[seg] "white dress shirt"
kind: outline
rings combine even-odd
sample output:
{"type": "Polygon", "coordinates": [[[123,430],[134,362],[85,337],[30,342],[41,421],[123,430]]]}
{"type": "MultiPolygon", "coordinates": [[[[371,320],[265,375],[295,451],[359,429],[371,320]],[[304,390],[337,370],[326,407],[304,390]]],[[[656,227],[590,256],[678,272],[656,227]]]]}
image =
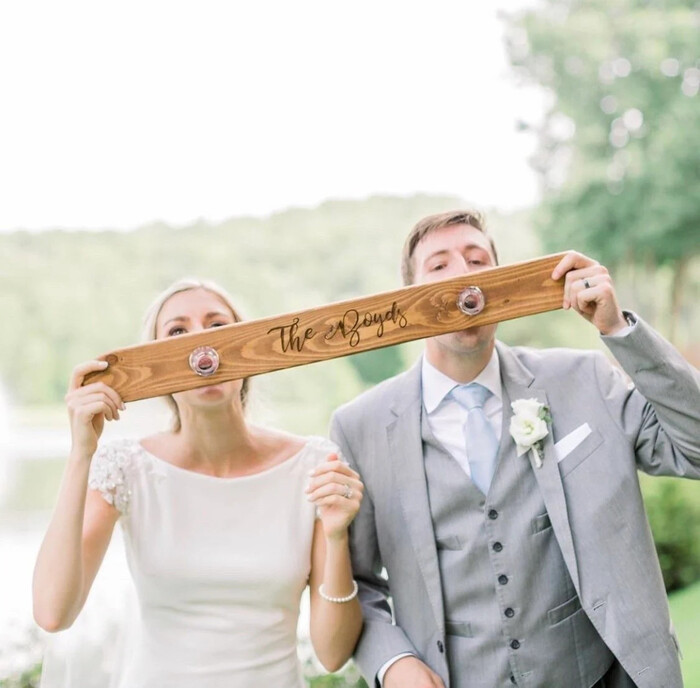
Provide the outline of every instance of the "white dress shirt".
{"type": "MultiPolygon", "coordinates": [[[[460,384],[435,368],[424,355],[422,362],[421,380],[422,386],[422,396],[429,426],[435,438],[455,459],[469,476],[470,472],[464,437],[463,429],[468,413],[450,394],[451,390],[460,384]]],[[[503,411],[499,360],[495,348],[484,370],[473,381],[487,388],[491,393],[484,405],[484,411],[494,430],[497,440],[501,438],[503,411]]]]}

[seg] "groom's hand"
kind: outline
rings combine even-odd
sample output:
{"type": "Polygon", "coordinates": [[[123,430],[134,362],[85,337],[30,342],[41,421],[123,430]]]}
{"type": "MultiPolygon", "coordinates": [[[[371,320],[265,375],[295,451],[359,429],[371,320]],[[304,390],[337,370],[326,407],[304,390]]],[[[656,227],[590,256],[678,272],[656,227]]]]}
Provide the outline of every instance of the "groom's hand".
{"type": "Polygon", "coordinates": [[[384,677],[383,684],[383,688],[444,688],[444,684],[441,678],[426,665],[415,656],[408,656],[400,659],[390,666],[384,677]]]}
{"type": "Polygon", "coordinates": [[[571,308],[579,313],[596,327],[602,335],[611,335],[627,326],[627,322],[618,303],[613,282],[606,268],[594,260],[582,254],[571,251],[566,254],[552,272],[552,280],[557,280],[565,277],[563,309],[571,308]]]}

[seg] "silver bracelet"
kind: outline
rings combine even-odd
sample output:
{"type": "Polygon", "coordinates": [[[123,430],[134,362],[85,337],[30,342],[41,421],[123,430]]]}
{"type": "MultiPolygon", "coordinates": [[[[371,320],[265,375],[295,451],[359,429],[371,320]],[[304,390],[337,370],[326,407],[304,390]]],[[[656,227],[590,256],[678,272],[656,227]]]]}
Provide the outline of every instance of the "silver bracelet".
{"type": "Polygon", "coordinates": [[[356,597],[358,592],[358,586],[357,582],[353,579],[353,591],[349,595],[342,597],[333,597],[326,594],[323,589],[323,584],[319,585],[318,591],[320,596],[325,600],[329,602],[336,603],[345,603],[350,601],[356,597]]]}

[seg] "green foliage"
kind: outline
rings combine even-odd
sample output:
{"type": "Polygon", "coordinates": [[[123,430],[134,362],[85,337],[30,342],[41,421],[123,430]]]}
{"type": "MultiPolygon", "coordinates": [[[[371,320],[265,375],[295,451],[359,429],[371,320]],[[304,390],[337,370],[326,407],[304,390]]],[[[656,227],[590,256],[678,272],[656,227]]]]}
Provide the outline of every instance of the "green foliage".
{"type": "Polygon", "coordinates": [[[298,652],[301,659],[303,675],[307,686],[311,688],[368,688],[353,660],[349,660],[339,671],[329,674],[315,656],[309,636],[299,638],[298,652]]]}
{"type": "Polygon", "coordinates": [[[0,688],[39,688],[41,675],[42,665],[39,663],[22,672],[16,677],[0,680],[0,688]]]}
{"type": "Polygon", "coordinates": [[[349,360],[350,363],[357,372],[363,382],[370,386],[378,383],[400,372],[404,367],[404,363],[400,348],[395,346],[353,355],[349,360]]]}
{"type": "Polygon", "coordinates": [[[318,675],[311,677],[307,677],[307,685],[311,688],[367,688],[367,684],[359,674],[356,668],[351,667],[348,669],[344,669],[339,673],[322,675],[318,675]]]}
{"type": "Polygon", "coordinates": [[[11,641],[0,646],[0,688],[39,688],[41,672],[41,644],[36,626],[26,630],[18,628],[16,634],[11,641]]]}
{"type": "Polygon", "coordinates": [[[673,338],[682,319],[681,293],[686,289],[689,262],[700,254],[697,232],[700,225],[700,146],[694,144],[692,133],[700,127],[699,87],[700,71],[695,1],[657,2],[646,0],[575,0],[560,2],[550,1],[510,19],[509,55],[515,70],[522,79],[547,89],[551,105],[543,125],[537,129],[539,148],[534,161],[549,192],[537,220],[546,251],[574,246],[612,266],[635,265],[648,271],[649,265],[671,265],[674,278],[668,287],[668,309],[672,314],[670,333],[673,338]]]}
{"type": "Polygon", "coordinates": [[[642,481],[646,509],[652,530],[666,588],[670,592],[680,589],[700,579],[700,503],[698,499],[698,485],[690,481],[682,481],[671,478],[652,478],[643,474],[642,481]]]}

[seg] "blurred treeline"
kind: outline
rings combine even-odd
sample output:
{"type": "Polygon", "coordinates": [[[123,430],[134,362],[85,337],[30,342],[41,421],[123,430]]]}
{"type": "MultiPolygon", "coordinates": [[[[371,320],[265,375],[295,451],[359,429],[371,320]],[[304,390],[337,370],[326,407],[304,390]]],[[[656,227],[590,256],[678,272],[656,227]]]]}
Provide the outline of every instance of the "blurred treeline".
{"type": "MultiPolygon", "coordinates": [[[[415,221],[429,213],[465,205],[457,198],[416,196],[408,198],[376,197],[360,201],[329,201],[314,209],[292,209],[264,218],[237,218],[214,224],[201,221],[180,229],[159,223],[129,232],[47,231],[0,234],[0,304],[7,325],[0,340],[0,378],[18,405],[51,404],[62,400],[71,368],[81,360],[139,341],[141,318],[151,300],[172,281],[189,275],[217,281],[229,291],[248,320],[400,287],[399,264],[404,236],[415,221]]],[[[316,376],[323,384],[323,400],[315,399],[308,389],[299,389],[300,397],[330,407],[365,386],[400,371],[406,363],[404,350],[396,347],[304,368],[301,379],[307,384],[316,376]]],[[[529,225],[527,212],[509,218],[493,215],[494,233],[500,238],[505,261],[537,256],[542,250],[529,225]]],[[[548,341],[535,321],[517,326],[528,340],[544,344],[548,341]]],[[[285,386],[285,372],[274,375],[274,386],[285,386]]]]}
{"type": "MultiPolygon", "coordinates": [[[[465,206],[459,198],[416,196],[410,198],[376,197],[361,201],[329,201],[314,209],[290,209],[267,218],[237,218],[216,224],[201,222],[179,229],[160,224],[128,232],[49,231],[0,234],[0,305],[5,325],[0,339],[0,379],[17,405],[41,405],[62,401],[70,371],[76,363],[115,348],[138,342],[142,315],[150,302],[169,283],[184,276],[198,276],[220,282],[234,297],[249,320],[395,288],[400,285],[399,262],[404,237],[414,222],[427,213],[465,206]]],[[[366,386],[401,371],[416,356],[420,343],[370,352],[269,376],[273,388],[286,385],[292,371],[298,402],[321,404],[326,412],[366,386]]],[[[596,331],[572,313],[556,312],[501,324],[500,337],[511,344],[600,347],[596,331]]],[[[532,225],[532,212],[526,211],[506,216],[488,212],[489,229],[495,235],[502,264],[565,248],[585,249],[574,237],[545,235],[547,250],[532,225]]],[[[694,354],[691,342],[697,341],[697,296],[700,290],[700,264],[691,265],[681,301],[688,316],[677,330],[678,345],[691,358],[694,354]]],[[[618,282],[623,302],[664,331],[665,319],[635,288],[626,264],[620,265],[618,282]]],[[[670,267],[651,265],[644,286],[655,285],[658,301],[663,302],[672,278],[670,267]]],[[[589,253],[602,258],[605,246],[589,253]]]]}

